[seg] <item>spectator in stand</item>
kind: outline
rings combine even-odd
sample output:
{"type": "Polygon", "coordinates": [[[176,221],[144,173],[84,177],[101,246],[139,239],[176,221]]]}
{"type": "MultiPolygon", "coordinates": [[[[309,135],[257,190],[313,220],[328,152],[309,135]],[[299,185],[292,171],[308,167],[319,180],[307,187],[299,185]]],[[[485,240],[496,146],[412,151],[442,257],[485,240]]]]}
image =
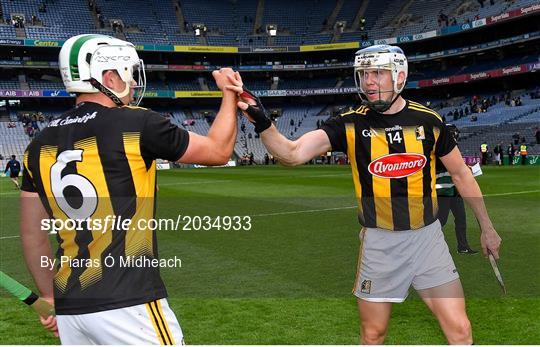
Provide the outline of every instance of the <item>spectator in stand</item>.
{"type": "Polygon", "coordinates": [[[535,134],[536,144],[540,144],[540,130],[538,126],[536,127],[535,128],[535,134]]]}
{"type": "Polygon", "coordinates": [[[484,113],[488,110],[489,106],[488,101],[485,97],[482,101],[481,109],[482,113],[484,113]]]}

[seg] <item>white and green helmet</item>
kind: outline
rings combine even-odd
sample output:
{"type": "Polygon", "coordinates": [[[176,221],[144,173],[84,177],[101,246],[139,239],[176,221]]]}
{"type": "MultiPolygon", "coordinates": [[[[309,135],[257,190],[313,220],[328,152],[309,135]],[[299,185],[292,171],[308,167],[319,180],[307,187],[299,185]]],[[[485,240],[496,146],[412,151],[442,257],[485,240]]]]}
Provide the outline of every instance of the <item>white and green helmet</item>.
{"type": "Polygon", "coordinates": [[[133,44],[113,37],[96,34],[84,34],[72,37],[64,43],[59,54],[59,65],[62,78],[67,91],[74,93],[97,93],[102,92],[118,103],[119,99],[129,94],[131,88],[137,89],[137,100],[133,103],[138,105],[143,97],[146,86],[146,79],[143,61],[139,57],[133,44]],[[125,90],[119,93],[109,90],[102,85],[102,73],[108,70],[115,70],[126,84],[125,90]],[[136,85],[131,85],[134,80],[136,85]]]}

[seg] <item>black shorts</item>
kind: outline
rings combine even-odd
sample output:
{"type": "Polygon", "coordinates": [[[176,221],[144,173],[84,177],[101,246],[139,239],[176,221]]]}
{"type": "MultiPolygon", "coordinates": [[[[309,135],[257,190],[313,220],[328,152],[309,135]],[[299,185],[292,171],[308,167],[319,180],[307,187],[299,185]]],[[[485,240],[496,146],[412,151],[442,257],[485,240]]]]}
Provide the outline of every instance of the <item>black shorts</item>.
{"type": "Polygon", "coordinates": [[[19,176],[19,171],[10,171],[10,178],[18,178],[19,176]]]}

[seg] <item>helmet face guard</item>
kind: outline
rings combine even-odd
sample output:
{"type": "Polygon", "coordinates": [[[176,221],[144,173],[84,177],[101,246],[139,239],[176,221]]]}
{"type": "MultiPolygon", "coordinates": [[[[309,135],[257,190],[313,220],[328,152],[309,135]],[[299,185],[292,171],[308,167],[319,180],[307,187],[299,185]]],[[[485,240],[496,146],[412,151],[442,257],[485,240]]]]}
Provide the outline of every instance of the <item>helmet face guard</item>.
{"type": "Polygon", "coordinates": [[[363,104],[375,111],[381,113],[389,109],[397,99],[404,88],[406,83],[407,73],[407,60],[403,52],[399,47],[386,45],[376,45],[357,51],[354,64],[354,74],[355,82],[358,92],[363,104]],[[381,75],[383,70],[390,71],[392,82],[392,90],[381,90],[381,75]],[[368,76],[368,71],[375,74],[377,77],[376,85],[378,90],[366,90],[365,87],[367,85],[366,80],[368,76]],[[400,73],[404,73],[404,80],[400,85],[398,82],[398,77],[400,73]],[[378,99],[374,101],[370,101],[368,95],[374,95],[378,95],[378,99]],[[393,94],[389,100],[383,96],[389,93],[393,94]]]}
{"type": "Polygon", "coordinates": [[[135,99],[131,104],[138,106],[142,100],[144,96],[146,89],[146,79],[145,68],[144,63],[142,59],[140,59],[138,64],[133,66],[132,79],[136,83],[131,88],[135,90],[134,95],[135,99]]]}

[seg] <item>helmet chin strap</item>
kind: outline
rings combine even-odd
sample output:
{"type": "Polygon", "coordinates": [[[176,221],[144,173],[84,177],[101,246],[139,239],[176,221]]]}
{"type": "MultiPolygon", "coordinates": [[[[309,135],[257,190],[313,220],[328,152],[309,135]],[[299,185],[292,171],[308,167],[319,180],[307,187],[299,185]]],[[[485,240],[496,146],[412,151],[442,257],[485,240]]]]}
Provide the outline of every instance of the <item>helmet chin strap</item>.
{"type": "MultiPolygon", "coordinates": [[[[399,97],[401,93],[397,93],[396,95],[391,102],[381,100],[373,101],[374,102],[369,101],[367,97],[363,98],[364,97],[361,97],[362,101],[363,104],[374,111],[379,112],[377,113],[382,113],[388,110],[396,101],[399,97]]],[[[382,92],[379,92],[379,98],[381,93],[382,92]]],[[[393,94],[396,91],[392,91],[393,94]]]]}
{"type": "Polygon", "coordinates": [[[125,104],[119,99],[129,94],[129,87],[127,83],[126,82],[126,87],[122,93],[118,94],[105,87],[102,83],[98,82],[95,78],[91,78],[87,80],[93,87],[97,89],[108,97],[118,106],[125,106],[125,104]]]}

